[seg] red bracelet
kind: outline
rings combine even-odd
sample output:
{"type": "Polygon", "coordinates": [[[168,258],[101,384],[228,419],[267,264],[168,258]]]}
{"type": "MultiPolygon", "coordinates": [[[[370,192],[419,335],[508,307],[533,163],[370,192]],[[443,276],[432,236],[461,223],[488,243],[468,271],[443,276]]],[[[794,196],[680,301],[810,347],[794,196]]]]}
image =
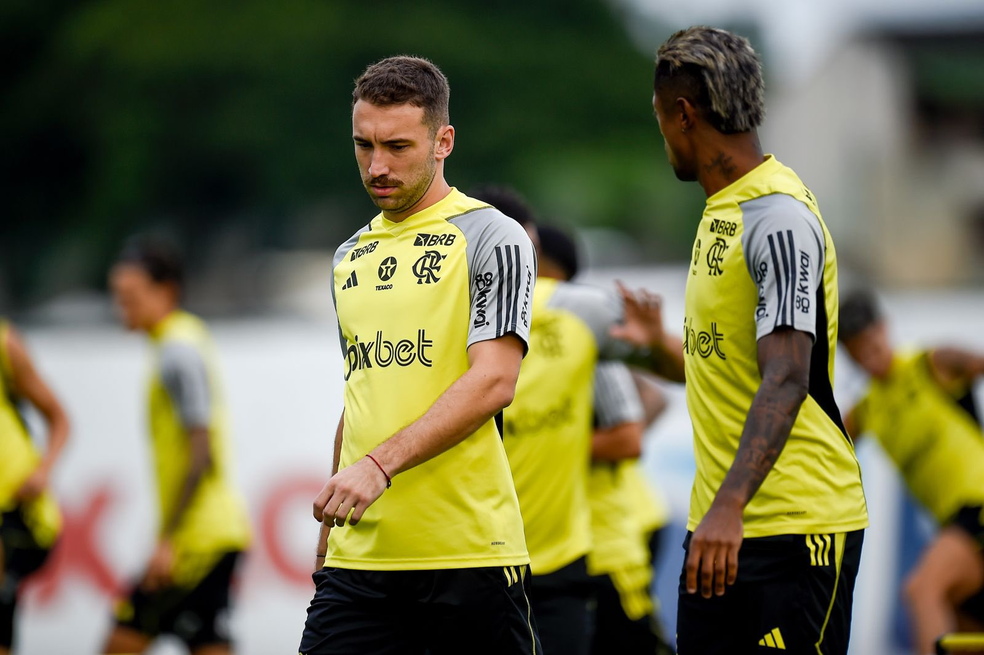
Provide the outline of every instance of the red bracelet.
{"type": "Polygon", "coordinates": [[[391,479],[390,477],[379,463],[370,453],[365,456],[370,459],[379,469],[383,474],[387,481],[386,488],[391,488],[391,479]]]}

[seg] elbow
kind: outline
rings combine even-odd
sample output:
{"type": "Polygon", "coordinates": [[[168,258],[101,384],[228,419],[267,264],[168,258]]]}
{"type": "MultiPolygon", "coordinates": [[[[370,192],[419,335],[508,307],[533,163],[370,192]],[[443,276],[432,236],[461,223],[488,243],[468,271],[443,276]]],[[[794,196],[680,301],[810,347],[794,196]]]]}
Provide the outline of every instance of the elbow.
{"type": "Polygon", "coordinates": [[[511,377],[501,377],[494,380],[489,387],[487,394],[487,399],[493,414],[498,412],[512,404],[515,397],[516,383],[516,379],[511,377]]]}

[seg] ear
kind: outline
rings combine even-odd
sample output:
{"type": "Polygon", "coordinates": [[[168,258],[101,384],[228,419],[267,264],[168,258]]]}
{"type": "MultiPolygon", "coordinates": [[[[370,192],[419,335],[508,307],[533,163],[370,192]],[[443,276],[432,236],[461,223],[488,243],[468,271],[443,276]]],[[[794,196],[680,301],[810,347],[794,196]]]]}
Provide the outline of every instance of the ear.
{"type": "Polygon", "coordinates": [[[686,98],[682,97],[676,98],[675,108],[678,113],[681,130],[685,132],[691,130],[696,127],[697,119],[697,111],[693,104],[686,98]]]}
{"type": "Polygon", "coordinates": [[[446,125],[439,129],[435,138],[435,158],[440,161],[448,157],[453,152],[455,131],[452,125],[446,125]]]}

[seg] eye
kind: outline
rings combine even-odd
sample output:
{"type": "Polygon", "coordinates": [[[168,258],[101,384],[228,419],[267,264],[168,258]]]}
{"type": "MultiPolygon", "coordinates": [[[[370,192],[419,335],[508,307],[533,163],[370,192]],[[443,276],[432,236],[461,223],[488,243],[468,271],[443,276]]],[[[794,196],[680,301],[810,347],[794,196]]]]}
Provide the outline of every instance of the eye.
{"type": "Polygon", "coordinates": [[[392,150],[396,151],[397,152],[401,152],[407,149],[409,146],[405,144],[398,144],[400,145],[395,145],[391,146],[392,150]]]}
{"type": "Polygon", "coordinates": [[[369,149],[371,148],[371,144],[367,142],[361,141],[356,141],[356,147],[364,150],[369,149]]]}

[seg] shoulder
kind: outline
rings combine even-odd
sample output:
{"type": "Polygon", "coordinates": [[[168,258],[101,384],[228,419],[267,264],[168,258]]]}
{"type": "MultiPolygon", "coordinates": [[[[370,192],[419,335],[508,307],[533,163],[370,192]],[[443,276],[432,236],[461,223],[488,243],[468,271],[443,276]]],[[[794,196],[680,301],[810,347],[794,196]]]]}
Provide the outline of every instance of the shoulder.
{"type": "Polygon", "coordinates": [[[558,284],[554,293],[551,297],[548,305],[555,308],[570,311],[592,326],[602,327],[621,320],[623,309],[621,299],[615,292],[584,284],[567,282],[558,284]]]}
{"type": "Polygon", "coordinates": [[[773,193],[739,203],[745,234],[787,229],[796,230],[808,230],[816,234],[823,235],[819,220],[805,202],[785,193],[773,193]]]}
{"type": "Polygon", "coordinates": [[[362,227],[358,230],[338,247],[334,254],[332,268],[334,269],[352,250],[357,244],[361,236],[371,230],[372,221],[362,227]]]}
{"type": "Polygon", "coordinates": [[[460,230],[468,243],[489,242],[515,242],[529,239],[525,229],[517,222],[488,204],[477,204],[446,220],[460,230]]]}

